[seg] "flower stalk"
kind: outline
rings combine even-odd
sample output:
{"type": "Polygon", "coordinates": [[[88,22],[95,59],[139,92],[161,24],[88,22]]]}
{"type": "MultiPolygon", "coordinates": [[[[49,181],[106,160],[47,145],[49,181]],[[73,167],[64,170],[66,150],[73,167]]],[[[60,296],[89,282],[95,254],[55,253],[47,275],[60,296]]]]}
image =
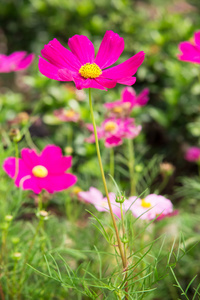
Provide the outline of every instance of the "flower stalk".
{"type": "Polygon", "coordinates": [[[104,172],[102,163],[99,145],[97,132],[93,109],[92,103],[91,92],[91,88],[89,88],[89,103],[92,121],[94,129],[95,140],[96,146],[97,155],[99,163],[101,174],[106,195],[110,212],[116,235],[119,250],[123,265],[124,268],[126,268],[126,262],[123,251],[122,243],[120,239],[118,230],[114,214],[112,208],[109,196],[104,172]]]}

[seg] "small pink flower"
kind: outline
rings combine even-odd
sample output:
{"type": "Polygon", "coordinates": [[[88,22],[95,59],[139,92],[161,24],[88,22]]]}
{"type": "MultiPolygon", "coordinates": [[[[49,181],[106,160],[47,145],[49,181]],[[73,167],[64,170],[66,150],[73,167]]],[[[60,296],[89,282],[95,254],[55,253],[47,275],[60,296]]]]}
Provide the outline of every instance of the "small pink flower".
{"type": "Polygon", "coordinates": [[[54,145],[47,145],[40,154],[36,154],[38,153],[33,149],[33,150],[26,148],[22,149],[21,154],[22,159],[18,159],[18,163],[16,163],[16,157],[9,157],[4,161],[3,168],[6,173],[12,178],[15,178],[15,185],[25,190],[31,190],[38,194],[42,191],[42,189],[46,190],[50,193],[61,191],[68,188],[76,183],[77,177],[65,171],[70,168],[72,163],[72,156],[62,156],[62,152],[60,148],[54,145]],[[18,165],[18,169],[16,173],[16,167],[18,165]]]}
{"type": "Polygon", "coordinates": [[[6,73],[13,72],[25,69],[29,67],[32,62],[34,58],[34,54],[31,54],[27,55],[27,52],[23,51],[17,51],[19,52],[15,52],[7,56],[3,54],[0,54],[0,73],[6,73]]]}
{"type": "Polygon", "coordinates": [[[149,195],[143,199],[138,198],[135,196],[129,198],[129,202],[133,203],[130,209],[136,218],[140,217],[140,219],[146,219],[151,220],[155,218],[157,217],[155,216],[161,215],[157,218],[161,219],[167,216],[172,214],[173,210],[173,206],[170,200],[160,195],[152,194],[149,195]]]}
{"type": "Polygon", "coordinates": [[[149,98],[149,90],[150,89],[146,88],[137,96],[135,91],[134,89],[130,87],[127,87],[122,90],[121,100],[115,101],[116,102],[105,103],[104,106],[114,114],[117,115],[129,115],[134,107],[137,106],[143,106],[148,102],[149,98]]]}
{"type": "MultiPolygon", "coordinates": [[[[117,119],[111,118],[107,118],[101,125],[101,127],[97,127],[97,134],[99,139],[104,139],[105,141],[105,146],[109,148],[118,146],[122,144],[124,138],[131,139],[135,138],[140,132],[142,127],[140,125],[136,126],[133,118],[117,119]]],[[[95,141],[95,137],[93,133],[89,138],[85,140],[90,143],[94,143],[95,141]]],[[[87,129],[93,132],[93,125],[91,124],[87,124],[87,129]]]]}
{"type": "Polygon", "coordinates": [[[80,117],[79,113],[78,113],[71,109],[66,109],[62,108],[54,111],[54,115],[60,120],[66,122],[75,122],[75,123],[79,121],[80,117]]]}
{"type": "Polygon", "coordinates": [[[57,39],[54,39],[47,44],[41,52],[42,56],[46,59],[39,57],[39,69],[42,74],[51,79],[62,81],[74,81],[77,89],[90,88],[94,88],[104,90],[115,87],[117,83],[128,85],[133,85],[137,79],[133,76],[136,72],[138,68],[142,63],[144,59],[144,52],[142,51],[133,56],[124,62],[111,68],[107,68],[116,62],[124,50],[124,40],[116,33],[110,30],[106,32],[102,41],[98,52],[96,56],[94,47],[91,41],[85,35],[75,35],[69,39],[68,43],[70,50],[67,49],[60,44],[57,39]]]}
{"type": "MultiPolygon", "coordinates": [[[[84,191],[79,192],[78,195],[79,200],[89,203],[95,206],[96,209],[101,212],[104,211],[105,211],[109,212],[109,208],[107,198],[102,196],[104,195],[97,189],[93,187],[90,187],[89,191],[84,192],[84,191]]],[[[114,193],[109,193],[109,196],[114,214],[119,218],[121,217],[120,208],[120,207],[119,203],[115,202],[115,199],[116,197],[114,193]]]]}
{"type": "Polygon", "coordinates": [[[185,155],[185,159],[191,162],[197,162],[199,161],[200,163],[200,148],[196,147],[192,147],[188,149],[185,155]]]}
{"type": "Polygon", "coordinates": [[[188,62],[200,64],[200,31],[198,31],[194,33],[194,41],[190,42],[189,41],[181,42],[179,45],[179,49],[181,53],[182,54],[178,54],[178,56],[179,60],[188,62]]]}

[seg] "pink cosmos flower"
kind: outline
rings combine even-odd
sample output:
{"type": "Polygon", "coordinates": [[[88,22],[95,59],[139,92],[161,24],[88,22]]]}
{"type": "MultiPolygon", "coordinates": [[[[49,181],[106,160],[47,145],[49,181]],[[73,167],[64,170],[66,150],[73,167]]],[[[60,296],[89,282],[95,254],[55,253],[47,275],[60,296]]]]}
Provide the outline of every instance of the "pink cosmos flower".
{"type": "MultiPolygon", "coordinates": [[[[141,129],[141,125],[136,126],[133,118],[117,119],[111,118],[107,118],[101,125],[101,127],[97,127],[97,132],[99,140],[100,139],[104,139],[105,141],[105,146],[109,148],[118,146],[122,144],[124,138],[131,139],[135,138],[140,133],[141,129]]],[[[90,143],[94,143],[95,141],[95,137],[93,133],[89,138],[85,140],[90,143]]],[[[87,124],[87,129],[93,132],[93,125],[91,124],[87,124]]]]}
{"type": "MultiPolygon", "coordinates": [[[[78,193],[78,196],[79,200],[89,203],[95,206],[96,209],[101,212],[104,211],[105,211],[109,212],[109,208],[107,198],[102,196],[104,195],[97,189],[93,187],[90,187],[89,191],[82,191],[78,193]]],[[[119,218],[121,218],[120,205],[119,203],[115,202],[115,199],[116,197],[114,193],[109,193],[109,197],[111,202],[112,210],[113,208],[113,213],[119,218]]]]}
{"type": "Polygon", "coordinates": [[[131,87],[127,87],[122,90],[121,98],[122,99],[114,102],[105,103],[104,106],[115,115],[127,115],[131,113],[132,109],[136,106],[143,106],[148,102],[149,98],[149,90],[150,89],[146,88],[137,96],[135,90],[131,87]]]}
{"type": "Polygon", "coordinates": [[[149,195],[143,199],[138,198],[135,196],[129,198],[129,201],[133,203],[130,209],[136,218],[140,217],[140,219],[146,219],[151,220],[155,218],[157,217],[155,216],[161,215],[157,218],[161,219],[167,216],[172,214],[173,210],[173,206],[170,200],[160,195],[152,194],[149,195]]]}
{"type": "Polygon", "coordinates": [[[178,54],[178,56],[179,60],[188,62],[200,64],[200,31],[198,31],[194,33],[194,42],[184,41],[186,42],[181,42],[179,45],[179,49],[181,52],[181,54],[178,54]]]}
{"type": "Polygon", "coordinates": [[[98,52],[96,56],[94,47],[91,41],[85,35],[76,35],[70,38],[68,42],[70,50],[67,49],[60,44],[57,39],[54,39],[44,46],[41,52],[42,56],[46,59],[39,57],[39,69],[42,74],[51,79],[62,81],[74,81],[77,89],[90,88],[94,88],[104,90],[115,87],[116,83],[128,85],[133,85],[137,79],[133,76],[136,72],[138,68],[142,63],[145,55],[143,51],[139,52],[124,62],[118,65],[108,69],[107,68],[116,62],[124,50],[124,40],[116,33],[110,30],[106,32],[102,41],[98,52]]]}
{"type": "Polygon", "coordinates": [[[66,122],[76,122],[74,123],[78,122],[80,118],[80,114],[71,109],[66,109],[62,108],[54,111],[54,115],[60,120],[66,122]]]}
{"type": "Polygon", "coordinates": [[[38,153],[33,149],[33,150],[26,148],[22,149],[21,154],[22,159],[18,159],[18,163],[16,163],[16,157],[9,157],[4,161],[3,168],[6,173],[12,178],[14,178],[16,187],[20,187],[24,190],[31,190],[38,194],[42,191],[42,189],[46,190],[50,193],[61,191],[68,188],[76,183],[77,177],[65,171],[70,168],[72,163],[72,156],[62,156],[62,152],[60,148],[54,145],[47,145],[40,154],[36,154],[38,153]],[[16,171],[16,167],[18,164],[17,172],[16,171]]]}
{"type": "Polygon", "coordinates": [[[187,151],[185,155],[185,159],[191,162],[197,162],[199,161],[200,163],[200,148],[196,147],[190,147],[187,151]]]}
{"type": "Polygon", "coordinates": [[[17,51],[7,56],[3,54],[0,54],[0,73],[4,73],[13,72],[25,69],[30,66],[34,58],[34,54],[31,54],[27,55],[27,52],[23,51],[17,51]]]}

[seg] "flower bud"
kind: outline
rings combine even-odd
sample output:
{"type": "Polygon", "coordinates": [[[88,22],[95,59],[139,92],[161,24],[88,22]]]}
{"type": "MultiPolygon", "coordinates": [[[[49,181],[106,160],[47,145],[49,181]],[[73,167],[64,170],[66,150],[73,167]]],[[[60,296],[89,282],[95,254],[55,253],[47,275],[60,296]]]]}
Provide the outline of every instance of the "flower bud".
{"type": "Polygon", "coordinates": [[[38,214],[36,214],[38,218],[42,219],[43,220],[47,220],[49,217],[49,213],[47,211],[43,210],[40,211],[36,213],[38,214]]]}
{"type": "Polygon", "coordinates": [[[124,203],[124,202],[126,199],[124,195],[119,196],[121,195],[117,196],[116,197],[115,202],[120,203],[124,203]]]}
{"type": "Polygon", "coordinates": [[[16,143],[18,143],[22,138],[22,136],[18,128],[12,128],[9,133],[9,136],[12,141],[16,143]]]}
{"type": "Polygon", "coordinates": [[[69,146],[66,146],[68,147],[64,147],[66,148],[64,149],[66,154],[68,154],[69,155],[73,153],[73,148],[69,146]]]}
{"type": "Polygon", "coordinates": [[[11,240],[14,245],[18,244],[20,241],[21,240],[17,237],[13,237],[11,240]]]}
{"type": "Polygon", "coordinates": [[[10,222],[12,221],[13,217],[12,215],[6,215],[5,217],[5,221],[10,222]]]}
{"type": "Polygon", "coordinates": [[[127,235],[124,235],[121,239],[122,243],[126,244],[127,243],[129,242],[127,235]]]}
{"type": "Polygon", "coordinates": [[[171,163],[161,163],[160,166],[160,171],[163,177],[167,176],[171,176],[174,172],[175,168],[171,163]]]}
{"type": "Polygon", "coordinates": [[[17,261],[21,259],[22,254],[20,252],[16,252],[12,254],[13,261],[14,260],[16,260],[17,261]]]}

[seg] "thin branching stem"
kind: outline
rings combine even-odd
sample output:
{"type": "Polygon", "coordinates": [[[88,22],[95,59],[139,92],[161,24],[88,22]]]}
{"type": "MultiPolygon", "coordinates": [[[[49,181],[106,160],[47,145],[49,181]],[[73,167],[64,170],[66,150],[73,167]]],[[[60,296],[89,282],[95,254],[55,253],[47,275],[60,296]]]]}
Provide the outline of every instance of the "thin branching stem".
{"type": "Polygon", "coordinates": [[[128,144],[129,156],[129,160],[128,164],[130,177],[130,189],[131,187],[130,194],[131,196],[136,195],[135,178],[135,171],[134,173],[135,166],[135,162],[134,149],[133,140],[129,139],[128,140],[128,144]]]}

